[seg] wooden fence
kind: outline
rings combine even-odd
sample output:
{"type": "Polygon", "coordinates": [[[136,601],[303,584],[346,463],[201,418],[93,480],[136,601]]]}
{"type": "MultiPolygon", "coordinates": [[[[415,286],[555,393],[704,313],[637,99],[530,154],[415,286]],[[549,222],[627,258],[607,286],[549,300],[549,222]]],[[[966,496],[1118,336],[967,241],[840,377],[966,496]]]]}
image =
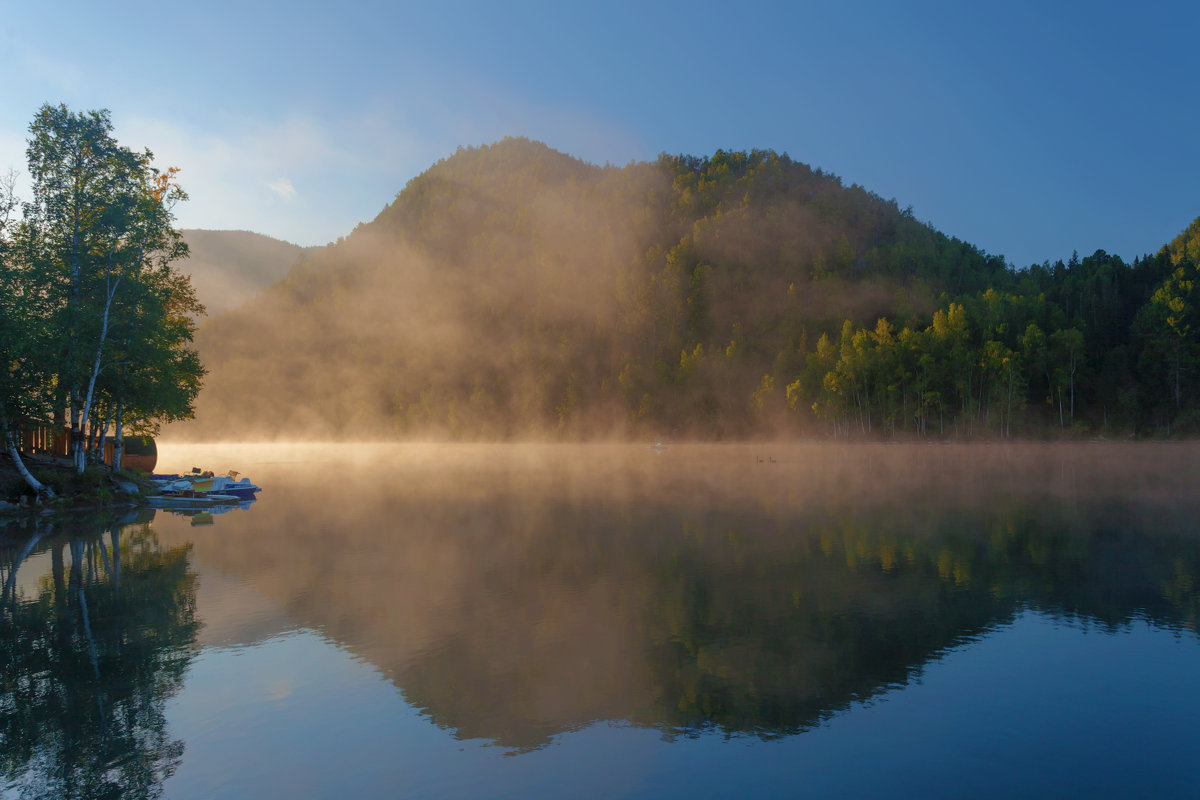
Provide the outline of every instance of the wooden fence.
{"type": "MultiPolygon", "coordinates": [[[[69,428],[57,428],[50,426],[40,426],[32,428],[23,428],[18,431],[18,449],[20,453],[62,456],[70,456],[71,432],[69,428]]],[[[156,465],[157,454],[153,439],[143,444],[140,437],[126,437],[122,463],[124,467],[135,467],[151,473],[156,465]]],[[[103,463],[111,465],[114,454],[115,444],[113,437],[109,436],[104,443],[103,463]]]]}
{"type": "Polygon", "coordinates": [[[23,428],[18,431],[18,450],[23,453],[68,456],[70,451],[71,434],[70,429],[45,426],[40,426],[33,428],[23,428]]]}

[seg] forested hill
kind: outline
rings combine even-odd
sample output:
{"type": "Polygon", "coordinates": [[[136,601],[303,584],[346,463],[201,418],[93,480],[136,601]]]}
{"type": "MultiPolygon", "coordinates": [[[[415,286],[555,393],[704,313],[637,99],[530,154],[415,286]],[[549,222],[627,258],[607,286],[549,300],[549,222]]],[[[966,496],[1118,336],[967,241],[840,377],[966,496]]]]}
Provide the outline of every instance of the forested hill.
{"type": "Polygon", "coordinates": [[[1170,249],[1130,266],[1105,254],[1013,273],[1000,258],[937,232],[892,202],[772,151],[718,152],[707,158],[666,156],[621,168],[592,166],[528,140],[510,138],[491,146],[460,150],[414,179],[377,218],[333,245],[313,252],[257,301],[203,324],[196,341],[210,373],[193,421],[171,429],[177,437],[583,437],[628,435],[730,437],[778,433],[856,435],[1040,435],[1051,428],[1173,421],[1163,358],[1144,360],[1153,322],[1133,323],[1172,270],[1170,249]],[[1084,377],[1101,375],[1112,384],[1089,391],[1084,377]],[[1069,388],[1074,402],[1072,419],[1058,409],[1069,388]]]}

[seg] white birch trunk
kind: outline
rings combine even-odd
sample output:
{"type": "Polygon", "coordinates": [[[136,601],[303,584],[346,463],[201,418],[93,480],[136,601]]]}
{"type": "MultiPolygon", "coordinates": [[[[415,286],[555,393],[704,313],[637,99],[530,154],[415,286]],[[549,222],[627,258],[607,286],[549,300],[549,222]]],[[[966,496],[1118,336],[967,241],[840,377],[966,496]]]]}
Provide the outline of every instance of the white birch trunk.
{"type": "Polygon", "coordinates": [[[7,453],[12,460],[18,472],[29,487],[35,491],[39,497],[51,499],[55,497],[53,490],[43,484],[34,477],[23,462],[17,449],[12,433],[6,429],[3,434],[4,446],[7,453]]]}
{"type": "MultiPolygon", "coordinates": [[[[102,368],[102,357],[104,345],[107,336],[110,313],[113,299],[121,279],[118,275],[107,291],[100,335],[95,357],[84,400],[80,421],[81,428],[85,430],[93,401],[95,385],[102,368]]],[[[78,474],[82,474],[86,467],[86,453],[82,441],[74,448],[75,466],[78,474]]]]}

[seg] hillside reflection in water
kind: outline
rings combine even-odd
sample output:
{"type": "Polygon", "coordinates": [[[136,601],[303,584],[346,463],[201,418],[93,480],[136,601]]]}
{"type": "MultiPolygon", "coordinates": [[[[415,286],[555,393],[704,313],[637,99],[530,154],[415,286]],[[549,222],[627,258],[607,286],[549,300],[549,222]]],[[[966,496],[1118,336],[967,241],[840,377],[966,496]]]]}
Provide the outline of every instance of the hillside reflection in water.
{"type": "MultiPolygon", "coordinates": [[[[1060,643],[1065,630],[1156,634],[1174,639],[1187,659],[1200,665],[1196,618],[1200,607],[1200,449],[1192,446],[671,446],[660,453],[641,446],[416,446],[340,449],[203,447],[163,451],[171,466],[237,467],[265,488],[254,508],[219,516],[207,527],[159,512],[150,526],[165,552],[185,552],[200,584],[195,600],[201,668],[229,652],[246,670],[268,653],[332,645],[392,685],[433,735],[491,744],[523,761],[606,721],[676,745],[713,734],[752,744],[768,739],[806,739],[854,709],[907,691],[934,663],[1010,628],[1060,643]],[[1029,629],[1028,620],[1049,620],[1051,627],[1029,629]]],[[[1171,706],[1186,716],[1200,712],[1200,698],[1154,696],[1171,684],[1143,663],[1137,678],[1103,663],[1106,685],[1149,709],[1171,706]]],[[[563,793],[564,787],[457,786],[450,772],[468,767],[448,756],[424,776],[424,790],[437,795],[563,793]]],[[[1169,765],[1200,744],[1194,732],[1179,740],[1173,721],[1146,712],[1145,726],[1180,749],[1156,747],[1169,765]]],[[[312,720],[310,707],[303,717],[275,721],[300,740],[317,726],[346,726],[349,719],[312,720]]],[[[757,744],[713,784],[738,789],[736,773],[771,755],[757,744]]],[[[209,747],[185,743],[177,795],[202,762],[209,747]]],[[[1081,695],[1069,713],[1091,721],[1115,698],[1081,695]]],[[[243,712],[264,725],[281,707],[264,694],[260,711],[243,712]]],[[[1158,773],[1168,786],[1200,787],[1177,768],[1158,773]]],[[[984,749],[977,770],[1012,773],[984,749]]],[[[931,750],[953,745],[929,733],[911,738],[931,750]]],[[[224,760],[225,790],[235,795],[241,778],[224,760]]],[[[567,769],[549,753],[537,769],[549,775],[567,769]]],[[[317,693],[332,700],[343,690],[334,679],[317,693]]],[[[197,731],[197,721],[180,711],[182,728],[197,731]]],[[[1035,770],[1039,752],[1020,753],[1035,770]]],[[[989,723],[966,721],[972,736],[989,723]]]]}
{"type": "Polygon", "coordinates": [[[403,448],[328,469],[302,464],[261,465],[254,474],[271,487],[254,510],[195,542],[195,558],[250,582],[297,625],[316,629],[377,667],[429,718],[465,738],[481,737],[517,749],[541,746],[556,734],[599,720],[623,720],[677,735],[708,728],[767,737],[801,732],[842,707],[902,683],[940,652],[1011,620],[1026,607],[1112,629],[1138,617],[1195,634],[1200,543],[1193,531],[1198,499],[1194,449],[1081,446],[1062,448],[858,447],[672,447],[660,454],[639,447],[403,448]]]}

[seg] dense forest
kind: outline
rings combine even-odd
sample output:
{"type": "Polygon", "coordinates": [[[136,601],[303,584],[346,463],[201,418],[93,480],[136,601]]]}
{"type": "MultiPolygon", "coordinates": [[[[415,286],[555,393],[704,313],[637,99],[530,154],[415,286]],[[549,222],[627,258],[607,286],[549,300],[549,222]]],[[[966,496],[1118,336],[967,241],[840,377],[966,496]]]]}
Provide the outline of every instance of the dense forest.
{"type": "Polygon", "coordinates": [[[376,219],[304,259],[260,297],[201,326],[196,343],[212,373],[194,421],[173,428],[179,437],[249,436],[416,436],[497,439],[531,436],[568,439],[633,435],[718,438],[789,435],[884,438],[1031,437],[1078,435],[1176,436],[1196,429],[1197,300],[1194,281],[1200,249],[1200,220],[1157,253],[1128,262],[1104,252],[1020,269],[933,228],[896,203],[772,151],[718,152],[706,158],[663,155],[653,162],[598,168],[524,139],[507,139],[491,146],[459,150],[412,181],[376,219]]]}

